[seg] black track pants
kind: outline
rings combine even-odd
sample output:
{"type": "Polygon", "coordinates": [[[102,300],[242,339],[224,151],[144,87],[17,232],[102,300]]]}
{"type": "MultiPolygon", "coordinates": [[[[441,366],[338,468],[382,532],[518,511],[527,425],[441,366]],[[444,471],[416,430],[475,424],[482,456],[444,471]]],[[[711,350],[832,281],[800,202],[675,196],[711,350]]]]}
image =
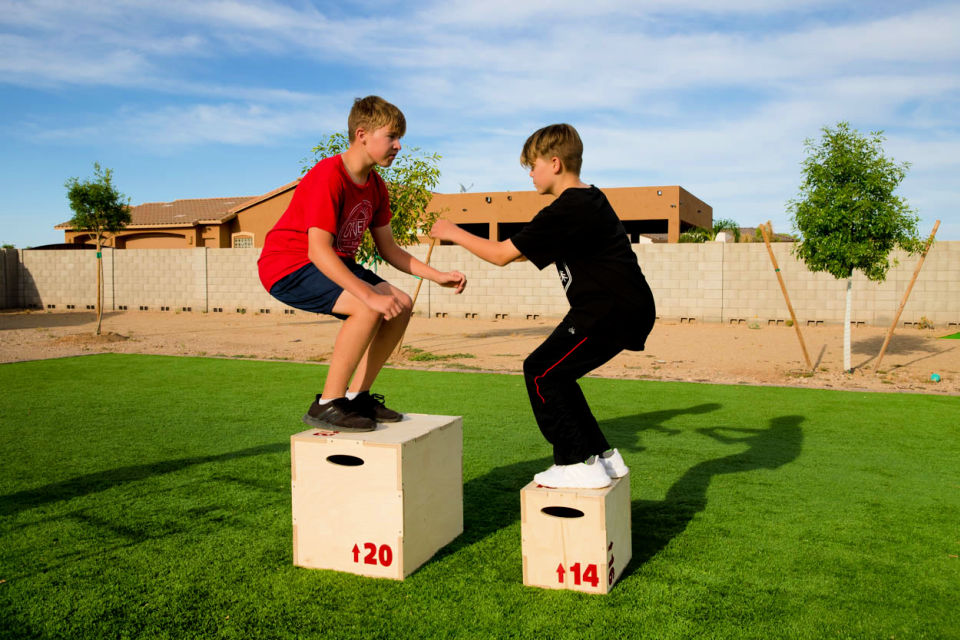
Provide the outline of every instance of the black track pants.
{"type": "Polygon", "coordinates": [[[582,335],[574,330],[572,323],[565,319],[542,344],[524,360],[524,374],[528,393],[535,418],[543,435],[554,447],[554,464],[564,465],[582,462],[592,455],[601,453],[610,447],[591,412],[577,380],[610,360],[622,350],[622,346],[602,336],[582,335]]]}

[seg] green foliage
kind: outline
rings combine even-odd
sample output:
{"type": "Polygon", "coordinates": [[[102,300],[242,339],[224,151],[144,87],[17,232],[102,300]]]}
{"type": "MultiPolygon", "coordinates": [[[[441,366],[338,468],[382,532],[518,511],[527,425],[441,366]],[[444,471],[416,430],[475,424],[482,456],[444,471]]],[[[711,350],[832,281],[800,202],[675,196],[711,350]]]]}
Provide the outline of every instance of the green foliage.
{"type": "Polygon", "coordinates": [[[14,244],[10,243],[3,243],[0,247],[0,248],[5,249],[14,249],[16,248],[14,244]]]}
{"type": "Polygon", "coordinates": [[[695,227],[680,234],[679,241],[681,243],[703,243],[712,240],[711,231],[699,227],[695,227]]]}
{"type": "Polygon", "coordinates": [[[131,220],[128,200],[114,186],[112,180],[112,169],[102,169],[98,162],[93,164],[96,179],[80,181],[76,176],[68,179],[65,184],[68,191],[67,196],[74,214],[69,222],[74,229],[90,231],[95,235],[98,250],[106,233],[115,233],[123,229],[131,220]]]}
{"type": "Polygon", "coordinates": [[[741,238],[740,226],[735,220],[722,218],[714,221],[712,226],[713,238],[714,240],[721,231],[730,231],[733,235],[735,242],[740,242],[741,238]]]}
{"type": "Polygon", "coordinates": [[[409,360],[419,362],[445,361],[448,360],[468,358],[475,358],[475,355],[468,353],[460,353],[438,354],[414,347],[407,347],[406,350],[409,360]]]}
{"type": "Polygon", "coordinates": [[[855,270],[860,270],[872,281],[883,281],[890,266],[889,255],[896,247],[915,254],[923,248],[917,234],[918,216],[895,191],[907,173],[909,163],[896,163],[882,154],[883,132],[873,132],[865,136],[841,121],[834,129],[825,126],[820,141],[806,140],[807,157],[802,164],[803,176],[798,199],[789,201],[788,207],[800,236],[793,252],[813,271],[825,271],[839,279],[849,278],[855,270]]]}
{"type": "MultiPolygon", "coordinates": [[[[395,239],[400,246],[408,246],[418,243],[418,235],[424,235],[441,213],[426,211],[440,176],[439,163],[441,155],[423,153],[419,148],[414,147],[398,155],[390,167],[374,167],[387,185],[392,213],[391,228],[395,239]]],[[[342,153],[349,148],[349,139],[345,132],[336,132],[312,148],[313,159],[305,161],[302,172],[306,173],[317,162],[325,158],[342,153]]],[[[370,232],[366,231],[355,258],[362,264],[378,264],[383,261],[377,253],[370,232]]]]}
{"type": "Polygon", "coordinates": [[[711,228],[707,229],[699,227],[694,227],[680,234],[679,242],[684,243],[702,243],[715,240],[718,234],[723,231],[728,231],[732,233],[735,242],[741,242],[741,237],[740,226],[735,220],[722,218],[714,221],[711,228]]]}
{"type": "Polygon", "coordinates": [[[106,233],[116,233],[123,229],[131,220],[129,201],[113,186],[111,169],[102,169],[99,163],[93,163],[96,179],[81,181],[75,177],[68,179],[65,184],[68,191],[67,196],[74,214],[69,224],[76,230],[89,231],[93,234],[96,245],[97,275],[97,301],[96,306],[97,318],[96,335],[101,335],[103,275],[102,271],[101,248],[106,233]]]}

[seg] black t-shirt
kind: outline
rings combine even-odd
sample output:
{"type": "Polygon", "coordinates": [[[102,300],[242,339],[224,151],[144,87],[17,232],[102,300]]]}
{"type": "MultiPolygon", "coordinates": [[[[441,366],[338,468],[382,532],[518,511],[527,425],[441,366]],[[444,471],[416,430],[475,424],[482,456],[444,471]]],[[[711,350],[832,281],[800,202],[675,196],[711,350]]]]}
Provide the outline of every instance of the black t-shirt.
{"type": "Polygon", "coordinates": [[[577,329],[584,332],[603,333],[620,341],[626,349],[641,350],[655,320],[655,305],[652,293],[642,273],[623,226],[604,194],[595,187],[585,188],[568,188],[552,203],[543,209],[519,232],[511,238],[514,246],[540,270],[555,262],[571,308],[569,316],[577,329]]]}

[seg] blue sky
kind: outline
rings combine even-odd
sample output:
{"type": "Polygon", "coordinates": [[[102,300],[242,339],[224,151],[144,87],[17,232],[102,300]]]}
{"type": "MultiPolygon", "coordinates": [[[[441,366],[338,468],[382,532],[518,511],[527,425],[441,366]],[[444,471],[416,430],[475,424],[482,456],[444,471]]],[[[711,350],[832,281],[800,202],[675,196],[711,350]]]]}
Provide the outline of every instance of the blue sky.
{"type": "Polygon", "coordinates": [[[0,242],[23,247],[63,241],[52,226],[71,217],[63,184],[69,177],[92,178],[94,161],[113,169],[116,186],[135,204],[186,198],[260,195],[296,178],[313,145],[345,125],[346,115],[354,97],[377,93],[400,106],[408,118],[407,145],[442,154],[440,192],[530,190],[531,182],[517,160],[523,141],[535,128],[562,120],[576,125],[585,143],[583,179],[600,187],[680,185],[713,206],[715,217],[732,218],[745,227],[770,219],[778,231],[791,230],[785,202],[797,195],[804,140],[844,119],[860,131],[884,130],[886,155],[913,165],[899,191],[920,214],[922,236],[941,218],[940,240],[960,240],[960,217],[956,212],[960,167],[960,3],[792,0],[651,0],[647,1],[485,0],[316,2],[256,0],[0,0],[0,242]]]}

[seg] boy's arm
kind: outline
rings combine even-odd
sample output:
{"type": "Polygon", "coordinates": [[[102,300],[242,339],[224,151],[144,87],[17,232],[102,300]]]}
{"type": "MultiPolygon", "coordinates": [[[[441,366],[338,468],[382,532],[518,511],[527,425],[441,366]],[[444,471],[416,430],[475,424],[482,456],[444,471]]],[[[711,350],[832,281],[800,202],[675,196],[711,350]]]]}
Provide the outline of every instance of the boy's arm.
{"type": "Polygon", "coordinates": [[[379,227],[371,227],[370,231],[379,253],[384,260],[399,270],[412,275],[430,280],[442,286],[453,288],[457,294],[461,293],[466,285],[466,277],[458,271],[442,272],[419,260],[397,245],[392,233],[391,226],[387,224],[379,227]]]}
{"type": "Polygon", "coordinates": [[[431,237],[452,242],[463,247],[478,257],[497,266],[503,266],[517,260],[525,258],[510,239],[499,241],[490,240],[473,234],[461,228],[456,224],[444,219],[440,219],[435,222],[430,231],[431,237]]]}
{"type": "Polygon", "coordinates": [[[317,227],[310,227],[308,231],[308,257],[315,266],[332,281],[369,307],[384,315],[385,319],[389,320],[397,316],[402,312],[403,308],[399,301],[392,295],[381,294],[372,287],[354,275],[342,262],[333,249],[334,235],[317,227]]]}

